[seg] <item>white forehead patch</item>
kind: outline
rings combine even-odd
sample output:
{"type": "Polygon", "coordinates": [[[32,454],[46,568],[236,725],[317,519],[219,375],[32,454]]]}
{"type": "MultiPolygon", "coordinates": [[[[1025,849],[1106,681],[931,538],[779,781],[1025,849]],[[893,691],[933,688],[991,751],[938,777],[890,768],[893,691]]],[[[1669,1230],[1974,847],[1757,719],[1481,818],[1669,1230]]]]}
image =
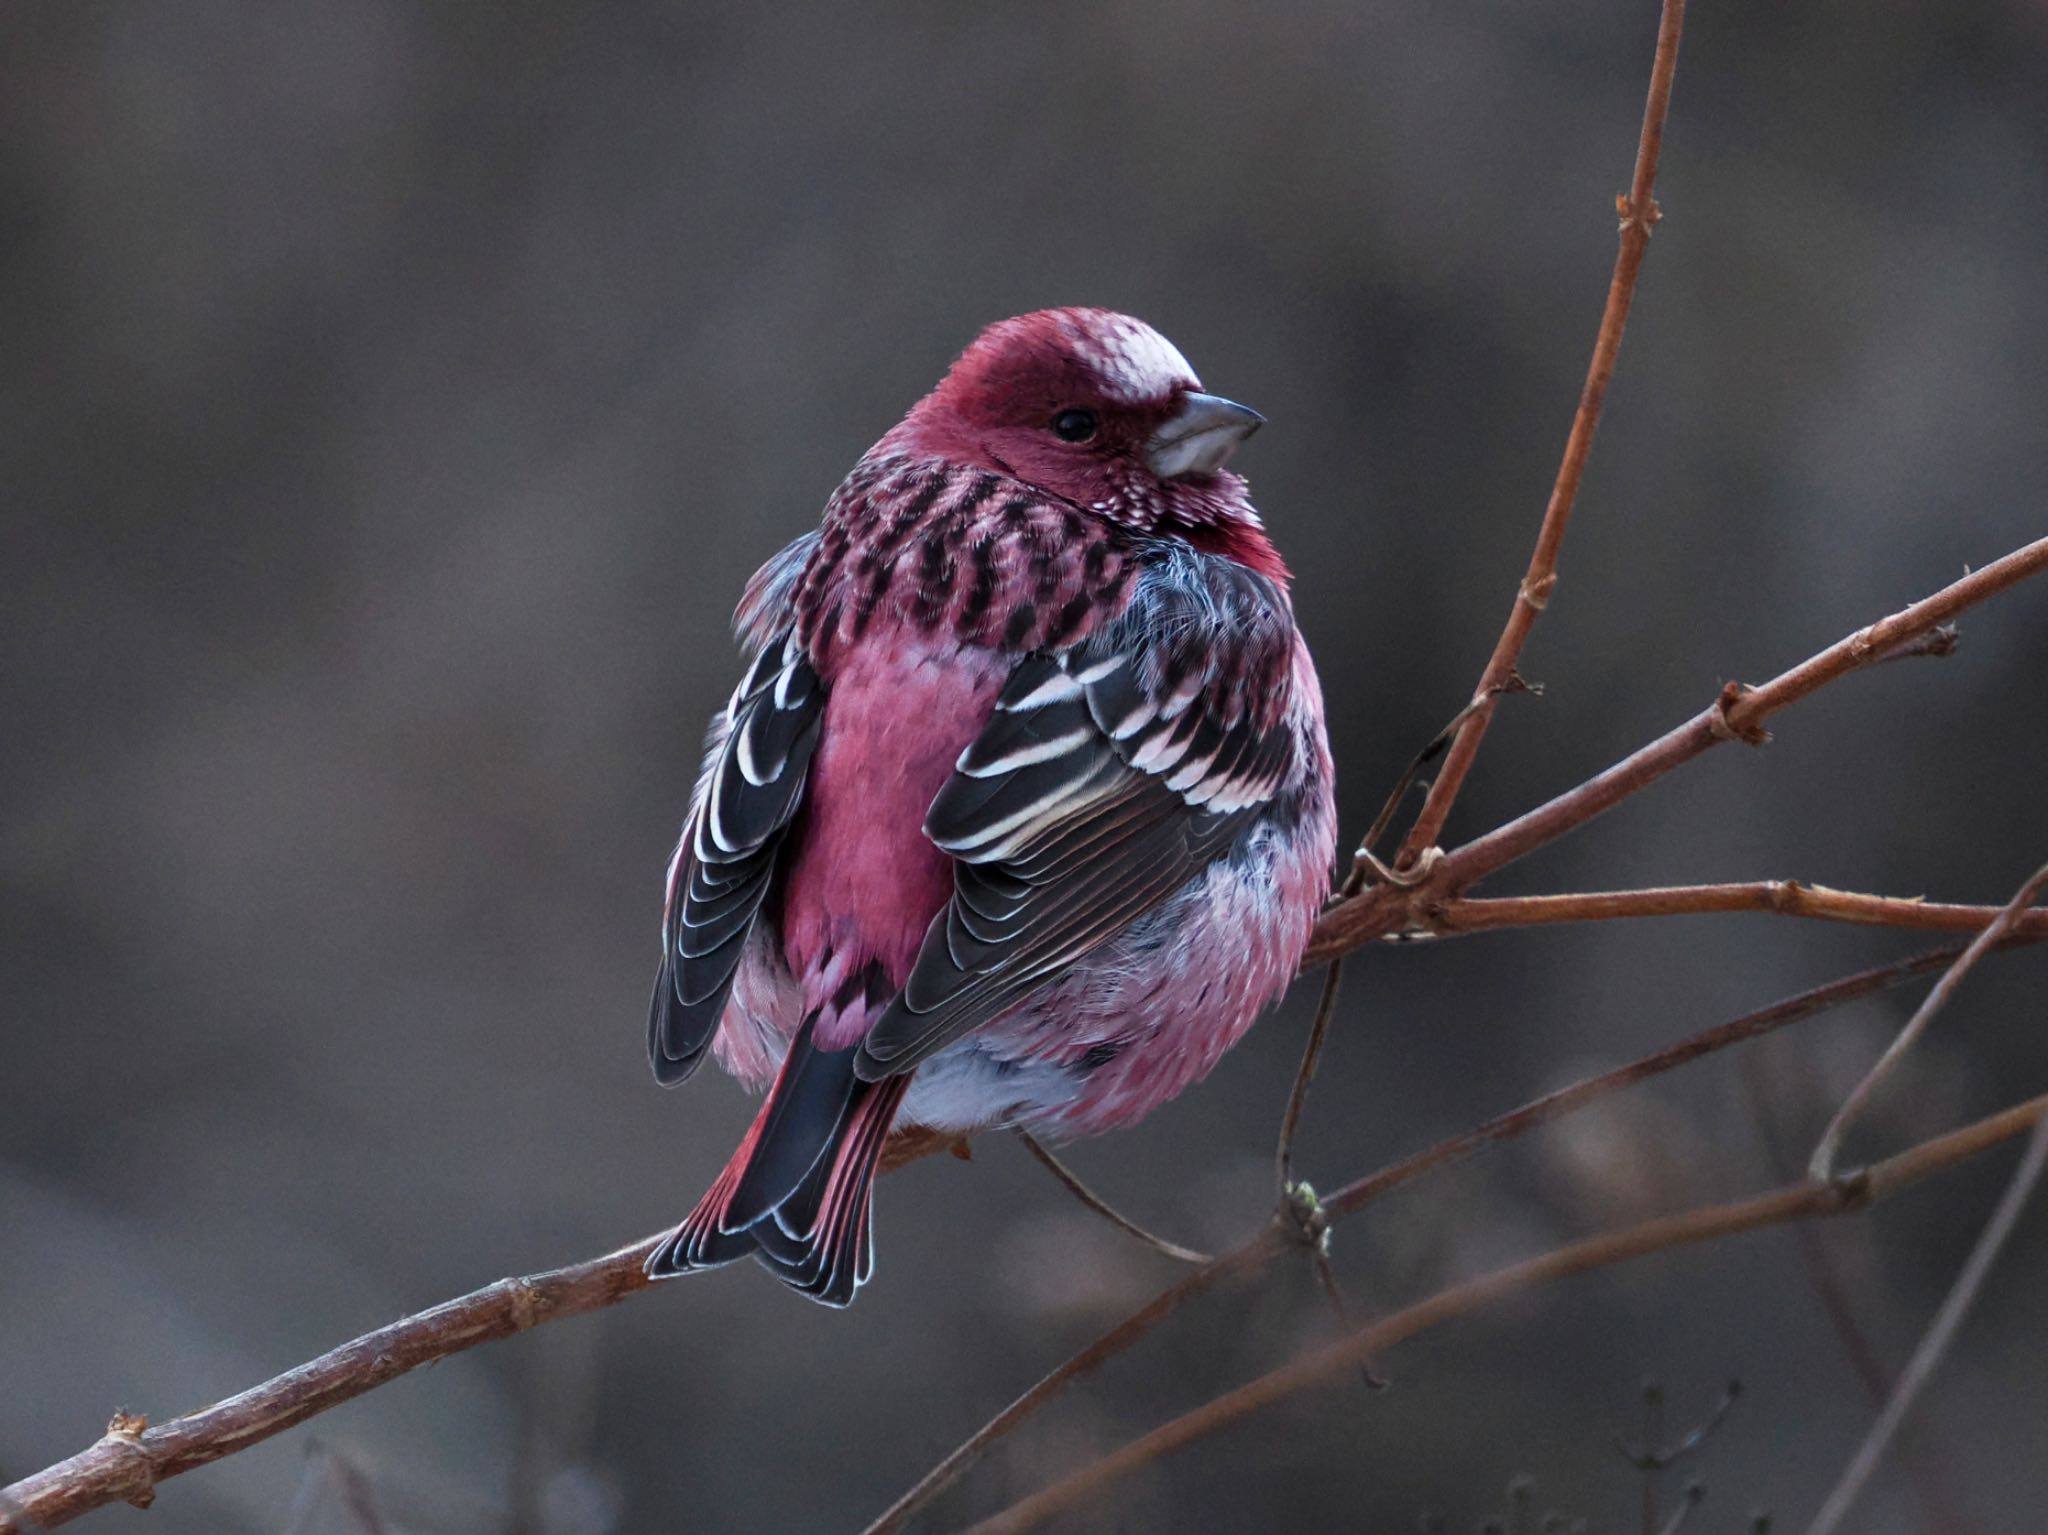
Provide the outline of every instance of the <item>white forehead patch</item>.
{"type": "Polygon", "coordinates": [[[1097,369],[1111,398],[1124,403],[1139,404],[1163,399],[1180,386],[1199,390],[1200,384],[1189,363],[1173,344],[1151,326],[1127,316],[1097,314],[1086,323],[1068,322],[1067,328],[1079,352],[1097,369]]]}

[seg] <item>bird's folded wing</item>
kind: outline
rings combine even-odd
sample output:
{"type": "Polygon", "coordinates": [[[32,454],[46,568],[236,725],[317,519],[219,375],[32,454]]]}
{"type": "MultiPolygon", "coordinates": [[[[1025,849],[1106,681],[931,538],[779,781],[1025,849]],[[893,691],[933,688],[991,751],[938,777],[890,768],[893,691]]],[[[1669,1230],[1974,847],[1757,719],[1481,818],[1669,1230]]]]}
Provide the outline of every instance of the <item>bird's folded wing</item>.
{"type": "Polygon", "coordinates": [[[1172,895],[1222,852],[1285,779],[1295,748],[1287,713],[1293,627],[1282,596],[1263,578],[1239,566],[1177,558],[1137,586],[1130,609],[1099,635],[1061,654],[1027,656],[1012,672],[989,720],[931,806],[925,830],[955,861],[955,894],[931,925],[906,983],[863,1042],[855,1070],[869,1080],[906,1072],[950,1042],[999,1015],[1172,895]]]}
{"type": "Polygon", "coordinates": [[[679,1082],[694,1069],[720,1020],[746,942],[772,878],[781,839],[800,804],[823,710],[824,688],[792,633],[770,639],[733,695],[673,867],[664,927],[664,955],[650,1011],[650,1054],[659,1080],[679,1082]]]}

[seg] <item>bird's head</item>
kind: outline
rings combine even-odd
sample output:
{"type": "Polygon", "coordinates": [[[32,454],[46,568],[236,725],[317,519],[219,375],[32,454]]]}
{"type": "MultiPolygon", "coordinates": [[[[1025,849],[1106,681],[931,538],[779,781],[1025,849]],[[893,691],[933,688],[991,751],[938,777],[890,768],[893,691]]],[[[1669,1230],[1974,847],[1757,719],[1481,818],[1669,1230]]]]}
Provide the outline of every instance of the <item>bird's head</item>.
{"type": "Polygon", "coordinates": [[[990,468],[1137,530],[1205,535],[1259,527],[1241,478],[1224,469],[1233,451],[1264,419],[1248,408],[1203,392],[1194,371],[1173,344],[1144,322],[1101,308],[1065,308],[1037,311],[986,328],[890,438],[892,446],[990,468]]]}

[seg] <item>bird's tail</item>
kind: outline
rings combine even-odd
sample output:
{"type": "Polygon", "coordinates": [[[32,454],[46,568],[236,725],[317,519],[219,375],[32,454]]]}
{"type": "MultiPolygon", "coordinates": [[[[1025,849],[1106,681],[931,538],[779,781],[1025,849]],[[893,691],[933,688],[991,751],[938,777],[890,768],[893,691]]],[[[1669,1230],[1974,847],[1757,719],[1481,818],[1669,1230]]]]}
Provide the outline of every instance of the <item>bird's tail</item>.
{"type": "Polygon", "coordinates": [[[827,1305],[845,1306],[872,1271],[871,1194],[875,1167],[910,1079],[907,1074],[872,1083],[859,1080],[853,1068],[857,1044],[830,1051],[814,1045],[815,1017],[804,1022],[749,1132],[697,1207],[647,1261],[646,1272],[656,1279],[716,1266],[750,1254],[789,1286],[827,1305]]]}

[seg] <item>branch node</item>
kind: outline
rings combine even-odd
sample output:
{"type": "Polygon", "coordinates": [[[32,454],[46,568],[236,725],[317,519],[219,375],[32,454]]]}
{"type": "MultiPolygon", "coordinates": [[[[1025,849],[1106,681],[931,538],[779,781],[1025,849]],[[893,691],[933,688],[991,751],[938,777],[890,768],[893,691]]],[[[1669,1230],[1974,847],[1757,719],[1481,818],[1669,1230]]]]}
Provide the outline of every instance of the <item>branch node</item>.
{"type": "Polygon", "coordinates": [[[1770,733],[1758,724],[1737,722],[1733,712],[1752,690],[1745,684],[1731,681],[1725,685],[1707,713],[1707,727],[1716,740],[1758,746],[1766,744],[1770,739],[1770,733]]]}
{"type": "Polygon", "coordinates": [[[531,1281],[522,1277],[512,1277],[501,1281],[500,1286],[508,1296],[514,1332],[524,1332],[546,1318],[549,1308],[543,1295],[531,1281]]]}
{"type": "Polygon", "coordinates": [[[1824,1174],[1825,1181],[1831,1192],[1835,1209],[1840,1213],[1852,1213],[1865,1209],[1873,1202],[1874,1194],[1870,1172],[1866,1167],[1847,1172],[1824,1174]]]}
{"type": "Polygon", "coordinates": [[[1555,589],[1559,577],[1554,570],[1544,574],[1532,582],[1526,578],[1520,584],[1518,590],[1519,600],[1538,613],[1545,609],[1555,589]]]}
{"type": "MultiPolygon", "coordinates": [[[[147,1416],[117,1409],[109,1422],[102,1443],[118,1446],[136,1461],[135,1472],[140,1484],[121,1494],[125,1501],[138,1508],[148,1508],[155,1499],[154,1483],[158,1474],[154,1458],[143,1441],[143,1436],[149,1426],[147,1416]]],[[[23,1525],[24,1529],[37,1528],[32,1525],[23,1525]]]]}
{"type": "Polygon", "coordinates": [[[1774,880],[1766,882],[1766,901],[1770,910],[1781,913],[1797,911],[1801,908],[1811,887],[1800,880],[1774,880]]]}
{"type": "Polygon", "coordinates": [[[1661,207],[1654,196],[1646,198],[1644,210],[1639,214],[1628,194],[1617,194],[1616,207],[1620,232],[1626,233],[1631,227],[1638,229],[1646,239],[1662,219],[1663,215],[1661,207]]]}

